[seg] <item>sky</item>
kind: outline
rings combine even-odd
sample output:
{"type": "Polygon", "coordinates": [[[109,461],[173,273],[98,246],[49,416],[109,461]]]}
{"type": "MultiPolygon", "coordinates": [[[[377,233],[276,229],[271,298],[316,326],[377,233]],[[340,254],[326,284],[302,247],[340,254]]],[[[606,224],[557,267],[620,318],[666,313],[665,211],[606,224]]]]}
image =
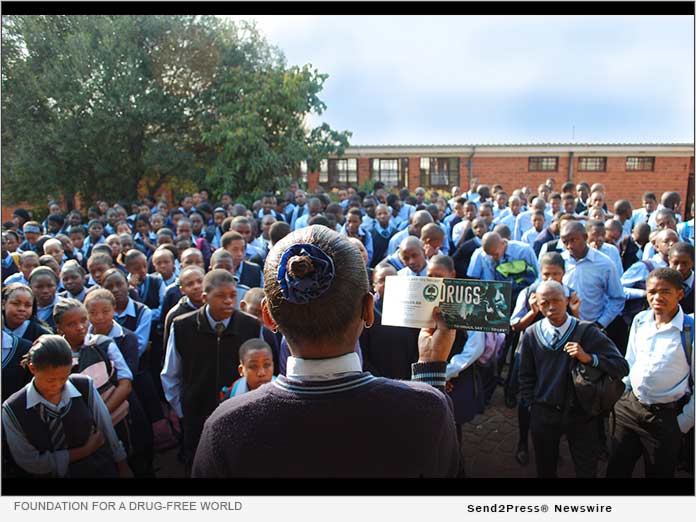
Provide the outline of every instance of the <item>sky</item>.
{"type": "Polygon", "coordinates": [[[694,143],[694,28],[692,16],[373,16],[248,16],[229,16],[232,20],[254,20],[266,40],[282,49],[289,65],[309,64],[329,76],[319,97],[329,106],[321,116],[312,116],[309,123],[328,122],[334,129],[352,131],[351,145],[566,143],[694,143]]]}

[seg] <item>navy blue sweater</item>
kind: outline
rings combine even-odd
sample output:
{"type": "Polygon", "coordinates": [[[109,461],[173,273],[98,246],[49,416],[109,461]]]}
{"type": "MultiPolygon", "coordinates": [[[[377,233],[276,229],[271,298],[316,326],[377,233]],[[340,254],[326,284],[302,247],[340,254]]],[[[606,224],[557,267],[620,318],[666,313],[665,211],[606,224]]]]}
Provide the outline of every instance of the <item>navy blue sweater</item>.
{"type": "MultiPolygon", "coordinates": [[[[432,386],[421,382],[399,381],[376,377],[366,372],[330,381],[300,382],[279,376],[276,380],[248,393],[223,402],[207,420],[197,451],[191,476],[213,478],[240,477],[455,477],[459,469],[459,452],[453,415],[446,396],[432,386]]],[[[436,372],[433,362],[426,367],[424,376],[442,373],[443,385],[445,364],[436,372]]]]}

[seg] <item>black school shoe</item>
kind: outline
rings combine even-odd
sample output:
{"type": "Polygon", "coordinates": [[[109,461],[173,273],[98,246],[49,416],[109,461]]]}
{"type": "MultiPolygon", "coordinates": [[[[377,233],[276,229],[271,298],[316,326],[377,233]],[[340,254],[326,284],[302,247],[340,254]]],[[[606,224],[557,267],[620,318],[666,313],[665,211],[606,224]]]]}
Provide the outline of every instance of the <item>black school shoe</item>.
{"type": "Polygon", "coordinates": [[[518,446],[515,458],[520,465],[525,466],[529,463],[529,455],[527,446],[523,444],[518,445],[518,446]]]}

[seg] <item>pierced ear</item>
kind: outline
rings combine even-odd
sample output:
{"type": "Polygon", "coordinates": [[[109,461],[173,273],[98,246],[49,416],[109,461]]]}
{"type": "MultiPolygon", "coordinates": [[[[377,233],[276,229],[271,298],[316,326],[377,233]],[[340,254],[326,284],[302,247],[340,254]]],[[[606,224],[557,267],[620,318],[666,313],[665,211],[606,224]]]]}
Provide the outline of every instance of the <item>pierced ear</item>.
{"type": "Polygon", "coordinates": [[[261,311],[263,323],[267,328],[274,332],[277,332],[278,326],[273,319],[270,313],[268,306],[266,297],[263,297],[261,304],[261,311]]]}
{"type": "Polygon", "coordinates": [[[364,295],[363,301],[363,305],[362,318],[365,323],[366,327],[371,327],[374,323],[375,319],[374,310],[374,297],[372,293],[369,292],[364,295]]]}

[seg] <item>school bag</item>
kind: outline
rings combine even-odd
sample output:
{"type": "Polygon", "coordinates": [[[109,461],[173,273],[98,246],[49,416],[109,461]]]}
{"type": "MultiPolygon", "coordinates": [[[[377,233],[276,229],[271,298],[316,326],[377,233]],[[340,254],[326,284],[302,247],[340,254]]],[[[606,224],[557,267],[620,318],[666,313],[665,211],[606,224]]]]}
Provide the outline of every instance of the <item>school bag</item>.
{"type": "MultiPolygon", "coordinates": [[[[612,411],[615,404],[624,393],[625,385],[621,379],[615,379],[600,369],[592,366],[580,363],[577,359],[573,359],[570,369],[572,382],[575,393],[577,404],[588,414],[592,416],[604,415],[612,411]]],[[[587,330],[592,326],[590,323],[578,322],[576,329],[572,336],[578,343],[583,338],[587,330]]]]}
{"type": "MultiPolygon", "coordinates": [[[[689,379],[689,391],[694,394],[693,385],[694,387],[694,368],[692,362],[692,355],[694,344],[694,319],[690,315],[684,314],[684,321],[681,336],[682,346],[690,368],[689,379]]],[[[694,471],[694,427],[689,432],[682,434],[681,443],[678,460],[679,466],[684,469],[693,477],[694,471]]]]}
{"type": "Polygon", "coordinates": [[[503,262],[496,266],[494,273],[495,280],[502,281],[507,281],[512,283],[512,297],[511,302],[514,303],[517,297],[522,290],[536,281],[537,275],[535,268],[527,263],[525,260],[513,260],[503,262]]]}

